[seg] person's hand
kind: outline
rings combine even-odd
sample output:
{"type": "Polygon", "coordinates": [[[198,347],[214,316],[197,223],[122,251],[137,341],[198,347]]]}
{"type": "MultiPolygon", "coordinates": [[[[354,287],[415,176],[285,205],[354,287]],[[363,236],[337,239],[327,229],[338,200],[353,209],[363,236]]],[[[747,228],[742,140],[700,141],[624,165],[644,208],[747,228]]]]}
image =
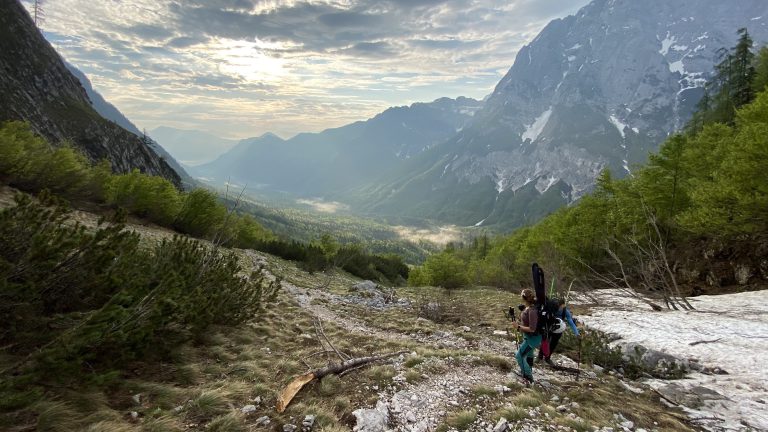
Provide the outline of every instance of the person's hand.
{"type": "Polygon", "coordinates": [[[512,327],[516,330],[520,329],[519,328],[519,323],[515,321],[514,323],[513,321],[512,327]]]}

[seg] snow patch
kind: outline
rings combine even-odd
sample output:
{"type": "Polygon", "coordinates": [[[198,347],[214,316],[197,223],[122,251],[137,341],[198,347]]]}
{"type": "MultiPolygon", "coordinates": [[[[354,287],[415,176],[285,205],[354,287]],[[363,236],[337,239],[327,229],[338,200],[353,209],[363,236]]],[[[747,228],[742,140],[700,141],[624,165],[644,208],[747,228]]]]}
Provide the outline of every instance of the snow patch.
{"type": "Polygon", "coordinates": [[[639,128],[635,127],[632,127],[631,129],[635,134],[639,134],[640,132],[639,133],[639,128]]]}
{"type": "Polygon", "coordinates": [[[756,21],[762,19],[762,16],[757,16],[759,17],[755,17],[751,18],[752,21],[756,21]]]}
{"type": "Polygon", "coordinates": [[[572,55],[567,57],[568,61],[571,62],[575,61],[577,57],[572,55]]]}
{"type": "Polygon", "coordinates": [[[444,168],[444,170],[441,176],[441,178],[444,177],[447,172],[448,169],[451,163],[449,162],[444,168]]]}
{"type": "Polygon", "coordinates": [[[567,49],[566,51],[570,51],[579,49],[583,46],[579,43],[574,44],[576,45],[571,46],[573,47],[567,49]]]}
{"type": "Polygon", "coordinates": [[[680,60],[675,62],[669,63],[669,68],[670,72],[674,73],[676,72],[682,74],[680,75],[685,75],[685,71],[682,59],[680,60]]]}
{"type": "Polygon", "coordinates": [[[670,48],[676,41],[676,37],[674,36],[670,36],[670,32],[667,32],[666,36],[664,40],[661,40],[661,48],[658,52],[664,56],[668,54],[670,48]]]}
{"type": "MultiPolygon", "coordinates": [[[[697,423],[710,430],[768,430],[768,413],[764,401],[768,400],[768,368],[764,367],[768,346],[768,304],[765,300],[768,291],[757,291],[724,295],[691,297],[687,299],[697,310],[653,312],[645,305],[614,290],[599,290],[594,292],[598,306],[592,309],[592,315],[581,317],[589,327],[620,336],[622,342],[640,344],[646,348],[671,355],[681,360],[696,359],[701,366],[709,368],[721,368],[727,371],[727,375],[712,375],[695,372],[682,379],[671,382],[686,389],[705,388],[726,396],[721,399],[707,400],[696,411],[688,409],[688,415],[698,418],[697,423]]],[[[672,383],[664,380],[648,380],[647,384],[659,389],[672,383]]]]}
{"type": "Polygon", "coordinates": [[[532,142],[536,140],[542,132],[548,121],[552,113],[552,107],[550,107],[536,118],[531,125],[527,126],[526,130],[521,137],[523,141],[530,139],[532,142]]]}
{"type": "Polygon", "coordinates": [[[684,51],[688,49],[688,46],[684,45],[674,45],[670,48],[674,51],[684,51]]]}
{"type": "Polygon", "coordinates": [[[609,118],[610,122],[614,125],[621,135],[622,139],[626,138],[625,137],[625,133],[624,131],[628,126],[620,121],[618,118],[613,115],[612,114],[609,118]]]}
{"type": "Polygon", "coordinates": [[[560,179],[551,175],[549,178],[539,178],[535,186],[535,187],[540,194],[544,193],[556,183],[560,179]]]}
{"type": "Polygon", "coordinates": [[[484,219],[473,225],[476,227],[479,227],[480,226],[484,223],[487,218],[485,219],[484,219]]]}
{"type": "Polygon", "coordinates": [[[623,167],[629,175],[630,173],[631,175],[631,171],[628,165],[628,161],[625,159],[621,161],[623,162],[623,167]]]}
{"type": "Polygon", "coordinates": [[[708,39],[709,37],[708,32],[704,32],[703,34],[697,37],[692,40],[693,42],[697,42],[704,39],[708,39]]]}

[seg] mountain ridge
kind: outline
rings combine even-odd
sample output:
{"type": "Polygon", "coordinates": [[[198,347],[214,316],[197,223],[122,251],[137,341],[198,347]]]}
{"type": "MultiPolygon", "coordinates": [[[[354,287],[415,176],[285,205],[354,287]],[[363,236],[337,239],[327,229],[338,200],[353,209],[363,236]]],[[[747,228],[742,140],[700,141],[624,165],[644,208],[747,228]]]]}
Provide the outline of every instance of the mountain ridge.
{"type": "Polygon", "coordinates": [[[181,179],[171,166],[136,136],[117,125],[103,118],[94,110],[82,84],[66,67],[63,60],[37,29],[23,5],[16,0],[0,0],[0,69],[4,72],[0,78],[0,96],[3,100],[15,102],[0,104],[0,120],[20,120],[28,122],[34,131],[55,145],[67,141],[83,151],[86,156],[94,161],[107,158],[116,172],[127,172],[133,169],[139,169],[148,174],[162,176],[181,188],[181,179]]]}

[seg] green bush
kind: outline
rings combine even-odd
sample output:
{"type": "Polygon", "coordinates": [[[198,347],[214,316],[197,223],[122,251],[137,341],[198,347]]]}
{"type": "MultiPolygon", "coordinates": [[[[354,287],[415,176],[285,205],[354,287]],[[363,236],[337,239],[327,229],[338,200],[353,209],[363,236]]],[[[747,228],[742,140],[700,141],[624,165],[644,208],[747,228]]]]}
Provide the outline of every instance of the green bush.
{"type": "Polygon", "coordinates": [[[0,343],[13,347],[16,355],[30,357],[23,370],[49,378],[66,379],[83,373],[86,365],[91,377],[96,379],[134,359],[150,355],[159,356],[213,324],[231,325],[241,323],[257,314],[264,305],[275,298],[280,281],[268,283],[260,270],[249,275],[244,274],[237,257],[188,238],[178,237],[164,241],[152,250],[140,248],[138,235],[125,230],[121,224],[100,226],[94,233],[68,221],[66,210],[44,195],[40,198],[45,205],[35,203],[28,196],[18,195],[17,205],[0,211],[0,343]]]}
{"type": "Polygon", "coordinates": [[[135,169],[129,173],[113,176],[109,178],[105,187],[105,197],[108,204],[122,207],[132,213],[162,225],[169,226],[180,212],[182,202],[180,193],[171,182],[161,177],[145,175],[135,169]]]}
{"type": "Polygon", "coordinates": [[[174,227],[181,232],[197,237],[205,238],[212,234],[216,229],[222,226],[226,217],[226,209],[218,200],[216,194],[206,189],[198,188],[183,195],[181,208],[174,223],[174,227]]]}
{"type": "Polygon", "coordinates": [[[45,189],[66,195],[77,195],[89,181],[91,176],[90,164],[86,157],[66,142],[58,148],[53,148],[42,138],[35,135],[27,124],[22,122],[7,122],[0,127],[0,175],[5,176],[10,184],[23,190],[34,191],[45,189]]]}

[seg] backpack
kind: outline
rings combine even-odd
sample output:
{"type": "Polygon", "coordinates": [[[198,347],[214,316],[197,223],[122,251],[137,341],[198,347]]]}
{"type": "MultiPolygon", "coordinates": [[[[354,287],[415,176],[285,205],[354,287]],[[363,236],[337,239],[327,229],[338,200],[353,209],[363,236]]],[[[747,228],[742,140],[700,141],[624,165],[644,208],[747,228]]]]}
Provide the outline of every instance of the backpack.
{"type": "Polygon", "coordinates": [[[537,263],[532,263],[532,269],[533,285],[536,297],[536,301],[534,306],[537,312],[538,317],[536,334],[546,335],[549,329],[555,322],[556,318],[555,316],[559,308],[556,301],[546,298],[546,288],[544,280],[544,273],[537,263]]]}
{"type": "Polygon", "coordinates": [[[536,305],[536,309],[538,317],[536,334],[545,335],[549,333],[549,329],[555,324],[557,319],[556,317],[559,307],[558,303],[554,300],[546,300],[542,305],[536,305]]]}

